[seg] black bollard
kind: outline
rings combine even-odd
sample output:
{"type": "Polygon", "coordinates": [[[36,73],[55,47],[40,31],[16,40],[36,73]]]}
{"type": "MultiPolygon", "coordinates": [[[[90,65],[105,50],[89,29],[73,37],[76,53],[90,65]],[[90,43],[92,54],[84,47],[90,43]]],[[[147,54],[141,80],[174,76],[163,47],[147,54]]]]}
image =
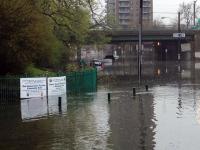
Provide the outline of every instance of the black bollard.
{"type": "Polygon", "coordinates": [[[110,103],[111,96],[110,92],[109,94],[108,92],[108,100],[110,103]]]}
{"type": "Polygon", "coordinates": [[[148,85],[145,85],[146,91],[148,91],[148,85]]]}
{"type": "Polygon", "coordinates": [[[137,89],[133,88],[133,96],[136,96],[136,90],[137,89]]]}
{"type": "Polygon", "coordinates": [[[58,106],[61,107],[62,97],[58,97],[58,106]]]}
{"type": "Polygon", "coordinates": [[[59,112],[61,115],[62,111],[62,97],[58,97],[58,104],[59,112]]]}

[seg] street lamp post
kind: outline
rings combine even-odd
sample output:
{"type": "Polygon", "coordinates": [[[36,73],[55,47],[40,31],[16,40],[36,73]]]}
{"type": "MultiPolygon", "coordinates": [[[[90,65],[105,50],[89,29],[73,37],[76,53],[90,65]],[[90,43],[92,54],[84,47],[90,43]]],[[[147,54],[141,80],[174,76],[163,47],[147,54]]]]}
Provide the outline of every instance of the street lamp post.
{"type": "MultiPolygon", "coordinates": [[[[178,46],[177,50],[178,48],[178,61],[180,61],[181,57],[181,39],[179,36],[177,40],[178,44],[177,42],[178,46]]],[[[181,33],[180,19],[180,12],[178,12],[178,24],[177,22],[178,26],[177,24],[178,28],[179,29],[177,29],[179,34],[180,33],[181,33]]],[[[161,17],[161,19],[170,18],[168,17],[161,17]]]]}
{"type": "Polygon", "coordinates": [[[140,5],[139,20],[139,39],[138,54],[138,83],[140,87],[141,81],[141,61],[142,47],[142,33],[143,19],[143,0],[140,0],[140,5]]]}
{"type": "Polygon", "coordinates": [[[168,49],[166,47],[165,52],[165,65],[166,69],[165,67],[166,74],[168,72],[167,67],[167,57],[168,49]]]}

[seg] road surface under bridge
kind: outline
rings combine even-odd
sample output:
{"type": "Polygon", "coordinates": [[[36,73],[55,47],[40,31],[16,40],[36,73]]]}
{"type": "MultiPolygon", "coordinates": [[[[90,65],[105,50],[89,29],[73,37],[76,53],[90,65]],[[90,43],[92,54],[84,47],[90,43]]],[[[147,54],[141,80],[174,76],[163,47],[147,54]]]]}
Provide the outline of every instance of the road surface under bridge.
{"type": "MultiPolygon", "coordinates": [[[[177,33],[177,30],[150,30],[146,31],[143,31],[142,36],[142,40],[144,47],[144,52],[146,51],[145,50],[149,51],[151,48],[152,52],[146,54],[152,56],[157,60],[177,60],[178,58],[178,40],[182,46],[187,45],[188,50],[186,49],[182,49],[181,54],[181,60],[189,60],[193,59],[195,49],[194,48],[193,42],[195,38],[195,31],[193,30],[182,30],[181,33],[185,33],[185,37],[181,38],[179,38],[173,37],[173,33],[177,33]],[[146,49],[145,48],[146,45],[146,49]]],[[[138,32],[138,31],[125,30],[121,31],[117,30],[119,31],[113,31],[107,34],[107,36],[111,37],[111,39],[110,43],[113,44],[117,45],[121,45],[120,47],[124,48],[124,50],[127,50],[128,45],[134,49],[136,51],[139,39],[138,32]]]]}

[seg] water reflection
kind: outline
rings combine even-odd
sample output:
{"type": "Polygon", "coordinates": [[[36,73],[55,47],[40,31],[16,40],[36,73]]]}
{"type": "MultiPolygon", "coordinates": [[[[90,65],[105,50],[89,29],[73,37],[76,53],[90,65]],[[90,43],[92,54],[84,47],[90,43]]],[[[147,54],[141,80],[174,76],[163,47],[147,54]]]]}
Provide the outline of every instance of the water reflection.
{"type": "MultiPolygon", "coordinates": [[[[169,62],[165,63],[155,63],[152,68],[154,72],[153,76],[151,73],[146,78],[143,74],[143,78],[152,86],[151,91],[152,95],[141,95],[140,98],[135,101],[131,101],[131,96],[127,94],[122,94],[117,96],[117,101],[112,101],[110,105],[110,113],[111,135],[113,145],[113,149],[153,149],[157,150],[164,149],[169,149],[186,150],[190,149],[194,150],[199,149],[200,145],[198,141],[200,130],[199,119],[200,105],[200,84],[199,80],[200,70],[197,63],[191,62],[183,62],[179,64],[178,62],[169,62]],[[147,100],[152,98],[152,103],[145,107],[147,100]],[[150,114],[151,121],[145,121],[149,114],[150,114]],[[133,119],[133,116],[138,116],[138,119],[133,119]],[[147,111],[148,107],[151,111],[147,111]]],[[[115,82],[114,86],[108,86],[113,90],[123,89],[124,90],[131,89],[130,82],[125,79],[122,84],[122,81],[115,82]]]]}
{"type": "MultiPolygon", "coordinates": [[[[146,61],[142,63],[142,81],[149,82],[153,82],[157,84],[162,83],[160,84],[166,83],[170,83],[174,82],[175,83],[180,80],[193,80],[195,79],[195,75],[199,74],[198,71],[199,62],[185,61],[181,62],[173,61],[146,61]]],[[[109,68],[105,67],[104,71],[102,74],[108,75],[112,75],[118,77],[123,77],[123,79],[133,79],[137,82],[137,77],[138,73],[137,71],[138,65],[137,67],[137,62],[134,58],[134,60],[130,61],[127,60],[126,65],[121,66],[120,62],[115,62],[113,66],[109,66],[109,68]],[[122,71],[125,70],[125,72],[122,71]]],[[[129,82],[134,81],[132,80],[129,82]]]]}
{"type": "Polygon", "coordinates": [[[54,98],[42,99],[35,99],[23,100],[20,106],[16,105],[12,106],[5,105],[0,107],[0,128],[1,132],[0,137],[0,150],[15,149],[25,149],[42,150],[57,149],[61,150],[70,149],[109,149],[109,144],[107,143],[110,133],[110,127],[108,121],[109,117],[108,104],[106,100],[106,91],[103,95],[101,91],[100,93],[90,93],[82,95],[72,96],[68,97],[66,101],[62,101],[62,113],[59,112],[58,103],[58,99],[54,98]],[[20,121],[22,117],[23,121],[20,121]]]}
{"type": "Polygon", "coordinates": [[[110,104],[110,118],[109,120],[111,128],[111,136],[110,138],[112,139],[113,149],[118,150],[124,149],[129,150],[135,149],[136,150],[147,150],[154,149],[154,137],[155,131],[154,133],[155,125],[154,120],[155,120],[154,116],[154,112],[153,99],[152,95],[143,95],[138,97],[132,98],[131,94],[123,93],[118,94],[120,95],[116,95],[116,100],[112,101],[110,104]]]}
{"type": "Polygon", "coordinates": [[[121,80],[116,79],[115,83],[107,85],[99,86],[97,93],[89,93],[78,95],[73,95],[62,98],[62,107],[58,106],[58,97],[50,97],[48,99],[35,99],[23,100],[20,105],[0,105],[0,150],[14,149],[53,150],[57,149],[62,150],[68,149],[87,150],[93,149],[136,150],[174,150],[197,150],[200,146],[199,140],[200,128],[200,86],[199,81],[200,69],[191,62],[182,63],[180,66],[181,71],[179,73],[179,64],[174,62],[154,64],[150,73],[143,77],[149,85],[149,92],[144,92],[145,88],[143,84],[138,92],[137,88],[137,95],[133,98],[132,91],[134,77],[131,81],[125,79],[121,80]],[[111,100],[108,104],[107,97],[107,92],[111,92],[111,100]]]}
{"type": "Polygon", "coordinates": [[[36,98],[34,99],[22,100],[21,103],[21,114],[22,120],[28,120],[36,118],[41,118],[39,117],[47,116],[47,100],[41,99],[38,98],[37,100],[36,98]]]}
{"type": "Polygon", "coordinates": [[[50,115],[54,115],[56,114],[63,113],[65,114],[67,110],[67,100],[66,95],[62,95],[60,96],[61,98],[61,105],[59,105],[59,99],[58,101],[58,96],[53,96],[46,98],[34,98],[21,100],[21,117],[23,121],[31,121],[36,120],[42,118],[44,118],[50,115]]]}
{"type": "Polygon", "coordinates": [[[197,150],[200,146],[198,140],[200,131],[200,127],[198,123],[199,122],[198,105],[196,105],[196,100],[199,104],[199,99],[196,98],[200,96],[200,90],[198,85],[188,84],[187,85],[183,84],[177,84],[179,85],[161,86],[157,86],[153,88],[155,107],[155,113],[157,121],[156,124],[157,124],[155,138],[156,143],[155,145],[155,149],[170,149],[186,150],[190,149],[197,150]]]}
{"type": "Polygon", "coordinates": [[[100,91],[100,93],[92,94],[92,92],[90,96],[93,96],[93,100],[95,100],[89,103],[85,102],[82,98],[76,100],[79,107],[75,111],[70,111],[73,108],[69,110],[71,115],[73,115],[76,123],[74,127],[76,135],[75,134],[76,145],[76,149],[109,149],[109,147],[107,147],[107,142],[110,132],[109,133],[110,129],[108,122],[109,114],[108,109],[108,105],[106,99],[106,93],[101,93],[104,91],[100,91]]]}

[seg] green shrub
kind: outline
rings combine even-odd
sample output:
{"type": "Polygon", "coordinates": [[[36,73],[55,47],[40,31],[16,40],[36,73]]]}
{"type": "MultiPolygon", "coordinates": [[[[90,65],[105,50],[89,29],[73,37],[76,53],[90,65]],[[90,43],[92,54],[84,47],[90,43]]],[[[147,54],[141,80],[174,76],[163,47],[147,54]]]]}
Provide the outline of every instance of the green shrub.
{"type": "Polygon", "coordinates": [[[79,70],[79,66],[77,64],[73,63],[74,64],[68,64],[66,67],[65,71],[68,72],[74,72],[79,70]]]}
{"type": "Polygon", "coordinates": [[[30,76],[47,76],[45,75],[50,76],[57,76],[56,73],[46,69],[42,70],[44,69],[37,68],[32,65],[30,65],[26,68],[26,72],[25,73],[30,76]]]}

